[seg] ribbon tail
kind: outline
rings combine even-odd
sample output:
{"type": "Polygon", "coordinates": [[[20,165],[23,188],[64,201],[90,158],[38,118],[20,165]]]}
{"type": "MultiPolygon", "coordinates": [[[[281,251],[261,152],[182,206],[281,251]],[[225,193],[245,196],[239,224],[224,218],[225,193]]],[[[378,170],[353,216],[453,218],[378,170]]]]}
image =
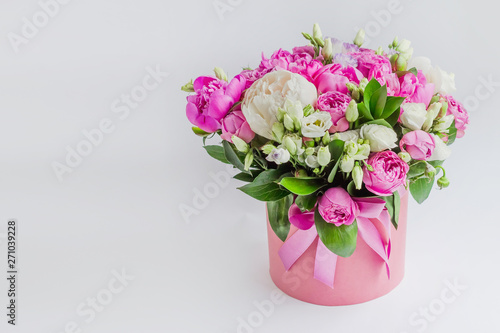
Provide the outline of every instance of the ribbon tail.
{"type": "Polygon", "coordinates": [[[281,247],[278,252],[278,253],[285,268],[288,271],[293,265],[303,254],[311,245],[318,236],[316,228],[311,228],[307,230],[297,230],[281,247]]]}
{"type": "Polygon", "coordinates": [[[336,267],[337,260],[338,256],[329,250],[323,243],[319,238],[318,240],[315,262],[314,271],[314,278],[325,284],[333,289],[334,287],[334,282],[336,267]]]}
{"type": "Polygon", "coordinates": [[[365,241],[367,245],[375,251],[384,261],[386,265],[387,273],[389,280],[390,278],[390,271],[389,267],[387,250],[381,235],[375,225],[369,219],[361,217],[357,218],[358,229],[358,233],[361,238],[365,241]]]}

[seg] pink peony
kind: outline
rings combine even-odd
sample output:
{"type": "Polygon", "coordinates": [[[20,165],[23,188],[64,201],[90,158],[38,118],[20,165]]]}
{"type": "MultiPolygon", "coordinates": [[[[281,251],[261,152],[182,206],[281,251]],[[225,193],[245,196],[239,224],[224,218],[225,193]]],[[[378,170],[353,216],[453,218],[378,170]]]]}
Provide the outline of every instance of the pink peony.
{"type": "Polygon", "coordinates": [[[346,190],[340,187],[328,189],[322,197],[318,201],[318,210],[320,214],[327,223],[331,223],[338,227],[342,225],[351,225],[359,213],[359,207],[353,200],[346,190]]]}
{"type": "Polygon", "coordinates": [[[352,98],[347,95],[336,91],[328,92],[323,94],[318,97],[316,107],[320,110],[330,112],[333,124],[329,131],[331,133],[339,132],[343,132],[349,129],[349,123],[345,117],[345,113],[348,105],[352,98]]]}
{"type": "Polygon", "coordinates": [[[331,91],[337,91],[347,95],[348,90],[346,85],[350,80],[342,74],[342,66],[339,64],[331,64],[321,68],[315,73],[313,77],[314,81],[313,82],[317,88],[319,93],[323,93],[331,91]]]}
{"type": "Polygon", "coordinates": [[[213,77],[209,77],[203,76],[196,79],[193,84],[195,94],[187,97],[188,103],[186,109],[186,113],[189,120],[194,125],[207,132],[215,132],[221,128],[221,121],[226,115],[231,108],[240,98],[242,93],[245,88],[246,79],[239,74],[228,83],[213,77]]]}
{"type": "Polygon", "coordinates": [[[221,138],[227,141],[232,142],[232,136],[235,135],[241,139],[248,143],[255,137],[255,133],[251,129],[244,116],[241,110],[235,110],[230,113],[223,119],[222,124],[222,131],[221,138]]]}
{"type": "Polygon", "coordinates": [[[406,133],[402,138],[400,142],[400,147],[402,151],[408,152],[413,159],[418,160],[426,160],[430,158],[434,151],[436,145],[433,137],[428,133],[424,131],[420,130],[410,132],[406,133]]]}
{"type": "Polygon", "coordinates": [[[464,131],[466,130],[466,126],[469,122],[469,116],[467,112],[461,103],[457,102],[451,95],[447,95],[443,97],[448,101],[447,115],[453,115],[455,119],[455,126],[457,129],[457,138],[460,138],[464,136],[464,131]]]}
{"type": "Polygon", "coordinates": [[[368,160],[367,163],[373,167],[373,171],[369,171],[365,165],[363,172],[363,181],[367,189],[373,193],[382,196],[390,196],[393,192],[406,183],[406,176],[409,169],[408,164],[401,160],[395,152],[391,151],[383,151],[372,155],[368,160]]]}
{"type": "Polygon", "coordinates": [[[434,93],[434,84],[428,83],[425,77],[419,69],[417,78],[413,73],[409,73],[399,78],[400,84],[400,89],[399,96],[406,97],[405,102],[414,103],[423,103],[428,106],[432,97],[434,93]]]}
{"type": "Polygon", "coordinates": [[[370,52],[359,52],[350,54],[357,59],[358,64],[357,68],[369,81],[373,78],[378,80],[384,77],[385,75],[392,74],[392,67],[391,63],[387,57],[370,52]]]}

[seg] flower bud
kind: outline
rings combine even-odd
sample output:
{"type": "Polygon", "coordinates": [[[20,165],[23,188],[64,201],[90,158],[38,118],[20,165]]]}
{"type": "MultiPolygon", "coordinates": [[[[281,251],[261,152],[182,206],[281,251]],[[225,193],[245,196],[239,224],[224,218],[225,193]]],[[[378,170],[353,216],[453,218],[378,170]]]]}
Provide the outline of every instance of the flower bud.
{"type": "Polygon", "coordinates": [[[435,119],[439,113],[442,107],[442,104],[438,102],[434,103],[432,103],[428,109],[426,115],[426,117],[422,126],[422,130],[426,131],[428,132],[432,126],[435,119]]]}
{"type": "Polygon", "coordinates": [[[253,162],[254,159],[253,150],[249,150],[245,157],[244,170],[248,171],[253,162]]]}
{"type": "Polygon", "coordinates": [[[390,48],[396,48],[398,46],[399,42],[399,40],[397,36],[396,36],[393,41],[392,44],[389,45],[390,48]]]}
{"type": "Polygon", "coordinates": [[[360,165],[359,164],[357,161],[352,171],[352,175],[356,189],[359,190],[362,188],[363,176],[363,171],[360,165]]]}
{"type": "Polygon", "coordinates": [[[306,165],[310,167],[311,168],[318,168],[320,166],[317,160],[317,156],[314,155],[310,155],[306,157],[305,161],[306,165]]]}
{"type": "Polygon", "coordinates": [[[405,162],[408,163],[411,161],[411,157],[409,153],[405,152],[401,152],[399,153],[398,154],[399,158],[405,162]]]}
{"type": "Polygon", "coordinates": [[[344,155],[341,160],[340,164],[340,168],[343,172],[348,173],[352,171],[354,166],[354,159],[351,157],[347,155],[344,155]]]}
{"type": "Polygon", "coordinates": [[[314,148],[310,147],[308,148],[306,148],[305,153],[308,156],[310,156],[314,154],[315,150],[314,148]]]}
{"type": "Polygon", "coordinates": [[[290,153],[291,155],[295,155],[297,152],[297,146],[293,140],[289,136],[285,136],[283,140],[283,143],[286,148],[290,153]]]}
{"type": "Polygon", "coordinates": [[[312,105],[308,104],[305,108],[304,106],[303,112],[305,117],[306,117],[312,114],[313,112],[314,114],[314,107],[313,109],[312,105]]]}
{"type": "Polygon", "coordinates": [[[447,188],[449,186],[450,182],[445,176],[443,176],[438,179],[437,184],[440,188],[440,189],[447,188]]]}
{"type": "Polygon", "coordinates": [[[351,123],[356,121],[358,119],[359,115],[359,114],[356,101],[355,100],[351,100],[346,110],[345,116],[346,116],[347,121],[351,123]]]}
{"type": "Polygon", "coordinates": [[[195,91],[193,86],[193,82],[191,79],[191,81],[187,83],[183,86],[182,85],[181,90],[186,92],[190,93],[195,91]]]}
{"type": "Polygon", "coordinates": [[[294,131],[295,129],[295,127],[293,119],[287,114],[285,114],[284,117],[284,127],[289,131],[294,131]]]}
{"type": "Polygon", "coordinates": [[[433,178],[436,174],[436,170],[431,164],[427,163],[426,164],[425,176],[427,176],[429,178],[433,178]]]}
{"type": "Polygon", "coordinates": [[[302,177],[306,177],[308,176],[306,170],[302,169],[300,169],[295,172],[295,177],[299,178],[302,177]]]}
{"type": "Polygon", "coordinates": [[[379,46],[375,53],[375,54],[379,55],[383,55],[384,52],[382,47],[380,46],[379,46]]]}
{"type": "Polygon", "coordinates": [[[325,60],[330,61],[332,60],[333,56],[333,46],[330,38],[327,38],[321,51],[322,54],[325,60]]]}
{"type": "Polygon", "coordinates": [[[354,39],[353,43],[359,47],[361,47],[364,42],[365,37],[365,33],[364,29],[360,29],[354,39]]]}
{"type": "Polygon", "coordinates": [[[358,145],[358,149],[357,153],[353,156],[352,157],[356,160],[363,160],[368,159],[368,158],[370,154],[370,147],[369,143],[363,143],[365,144],[358,145]]]}
{"type": "Polygon", "coordinates": [[[345,145],[344,151],[346,154],[347,155],[351,157],[355,155],[356,154],[358,150],[358,146],[355,142],[349,141],[350,142],[346,142],[345,145]]]}
{"type": "Polygon", "coordinates": [[[214,70],[214,72],[217,78],[219,79],[227,82],[228,80],[228,78],[223,69],[219,67],[215,67],[214,70]]]}
{"type": "Polygon", "coordinates": [[[331,159],[331,154],[328,148],[329,147],[320,147],[317,154],[318,157],[317,160],[320,165],[321,166],[325,166],[329,164],[331,159]]]}
{"type": "Polygon", "coordinates": [[[363,78],[360,80],[359,89],[360,91],[364,92],[364,91],[366,87],[369,82],[367,78],[363,78]]]}
{"type": "Polygon", "coordinates": [[[331,140],[341,140],[341,137],[339,133],[337,133],[339,132],[335,133],[332,135],[331,136],[331,140]]]}
{"type": "Polygon", "coordinates": [[[305,147],[314,147],[315,145],[315,144],[314,140],[308,140],[307,142],[306,140],[304,144],[307,146],[305,147]]]}
{"type": "Polygon", "coordinates": [[[277,112],[276,117],[279,122],[283,122],[284,121],[284,117],[286,113],[286,111],[284,109],[280,108],[278,108],[277,112]]]}
{"type": "Polygon", "coordinates": [[[329,133],[325,133],[325,134],[322,139],[322,143],[326,146],[327,145],[331,142],[330,134],[329,133]]]}
{"type": "Polygon", "coordinates": [[[313,27],[313,36],[314,40],[318,43],[319,46],[323,46],[324,45],[323,36],[320,28],[318,24],[316,22],[313,27]]]}
{"type": "Polygon", "coordinates": [[[264,145],[261,149],[264,153],[265,154],[267,155],[271,153],[276,147],[274,145],[267,143],[269,144],[264,145]]]}
{"type": "Polygon", "coordinates": [[[407,63],[408,59],[400,54],[397,58],[396,63],[396,69],[399,71],[405,71],[407,67],[407,63]]]}
{"type": "Polygon", "coordinates": [[[272,127],[272,131],[273,137],[277,142],[281,143],[284,133],[285,130],[283,124],[279,122],[275,122],[272,127]]]}
{"type": "Polygon", "coordinates": [[[243,140],[235,135],[233,135],[231,139],[232,139],[234,145],[236,146],[237,150],[243,153],[247,153],[249,150],[249,145],[243,140]]]}

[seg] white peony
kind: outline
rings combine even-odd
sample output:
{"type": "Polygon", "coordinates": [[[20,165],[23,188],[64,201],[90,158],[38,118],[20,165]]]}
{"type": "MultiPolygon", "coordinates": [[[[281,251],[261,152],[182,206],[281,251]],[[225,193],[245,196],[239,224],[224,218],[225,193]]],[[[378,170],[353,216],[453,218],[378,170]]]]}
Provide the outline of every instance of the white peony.
{"type": "Polygon", "coordinates": [[[301,130],[304,137],[312,138],[323,137],[324,135],[330,128],[333,124],[331,118],[331,114],[328,112],[321,111],[312,114],[302,119],[302,123],[301,130]]]}
{"type": "Polygon", "coordinates": [[[288,162],[290,159],[290,155],[289,151],[281,147],[277,147],[279,148],[274,148],[271,152],[266,158],[267,161],[276,163],[277,165],[282,164],[288,162]]]}
{"type": "Polygon", "coordinates": [[[455,75],[452,73],[447,73],[437,66],[433,67],[429,58],[423,57],[415,57],[410,60],[408,64],[408,68],[414,67],[418,70],[421,70],[424,75],[429,83],[433,83],[435,87],[434,93],[438,93],[446,95],[452,93],[456,90],[455,83],[455,75]]]}
{"type": "Polygon", "coordinates": [[[279,108],[283,108],[287,100],[300,102],[302,107],[304,107],[309,104],[314,105],[317,99],[317,91],[314,85],[300,75],[287,71],[274,71],[266,75],[253,83],[251,87],[245,92],[245,96],[242,105],[242,111],[251,129],[256,133],[268,139],[273,139],[272,132],[272,126],[277,120],[277,113],[279,108]]]}
{"type": "Polygon", "coordinates": [[[406,103],[401,106],[403,112],[401,116],[401,120],[404,126],[410,129],[415,130],[420,130],[426,119],[427,114],[426,105],[423,103],[406,103]]]}
{"type": "Polygon", "coordinates": [[[398,140],[396,132],[391,128],[382,125],[372,124],[363,125],[360,130],[360,134],[361,138],[369,140],[370,147],[372,152],[379,152],[387,149],[391,149],[397,147],[396,142],[398,140]]]}
{"type": "Polygon", "coordinates": [[[435,147],[433,152],[431,156],[428,160],[429,161],[433,161],[437,160],[439,161],[446,160],[451,154],[451,150],[447,144],[443,142],[441,138],[434,134],[430,134],[433,136],[435,143],[435,147]]]}

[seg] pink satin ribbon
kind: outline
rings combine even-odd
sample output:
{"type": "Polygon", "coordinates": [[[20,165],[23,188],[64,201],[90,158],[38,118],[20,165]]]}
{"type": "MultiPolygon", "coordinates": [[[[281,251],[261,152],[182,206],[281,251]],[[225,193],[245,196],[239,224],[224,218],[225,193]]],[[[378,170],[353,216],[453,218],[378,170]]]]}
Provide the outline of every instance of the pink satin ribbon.
{"type": "MultiPolygon", "coordinates": [[[[314,271],[314,278],[332,288],[334,287],[334,283],[337,259],[338,256],[329,250],[323,243],[319,237],[314,224],[314,212],[308,212],[302,213],[294,203],[290,208],[289,215],[290,222],[299,229],[291,236],[287,239],[278,252],[287,272],[293,265],[317,239],[317,244],[314,271]]],[[[389,260],[391,248],[390,236],[391,226],[390,216],[385,206],[385,201],[378,198],[353,198],[359,208],[360,212],[356,217],[358,228],[358,234],[365,242],[370,247],[382,258],[385,263],[387,270],[388,278],[390,278],[389,260]]]]}

